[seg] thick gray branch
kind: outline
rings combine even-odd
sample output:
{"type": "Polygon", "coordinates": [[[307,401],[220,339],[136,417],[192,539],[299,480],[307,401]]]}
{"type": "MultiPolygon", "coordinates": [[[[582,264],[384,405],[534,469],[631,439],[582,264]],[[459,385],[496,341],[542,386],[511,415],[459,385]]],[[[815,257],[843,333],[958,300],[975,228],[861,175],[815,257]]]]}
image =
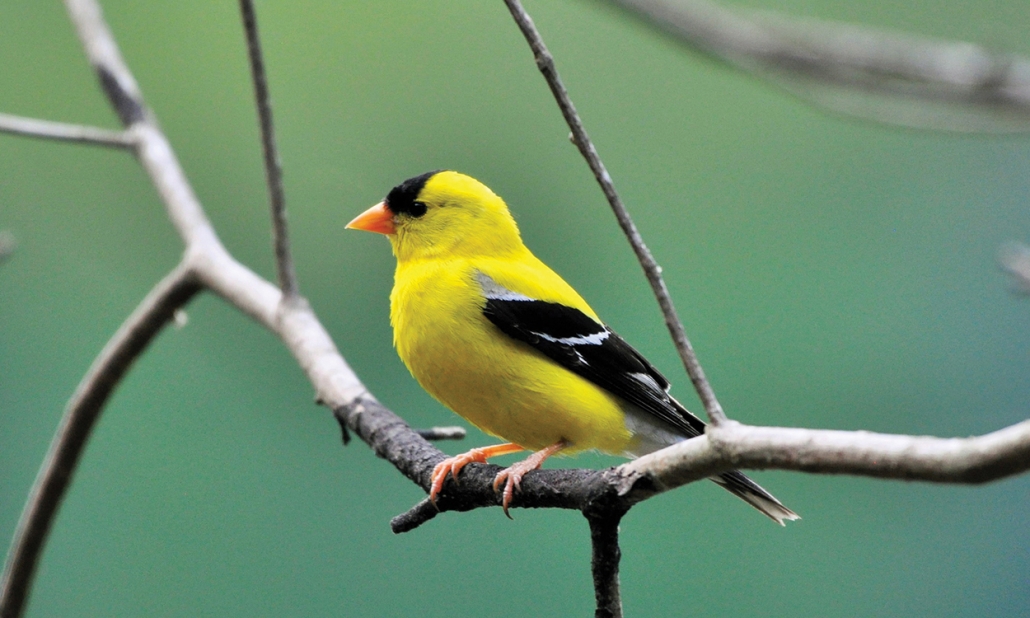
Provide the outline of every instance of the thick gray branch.
{"type": "Polygon", "coordinates": [[[621,559],[621,550],[618,537],[620,521],[623,513],[599,515],[586,515],[590,526],[592,550],[591,569],[594,582],[596,607],[595,618],[623,618],[619,577],[619,563],[621,559]]]}
{"type": "Polygon", "coordinates": [[[749,72],[773,80],[805,98],[835,110],[872,120],[915,127],[968,131],[1030,131],[1030,59],[1010,54],[993,52],[973,43],[942,41],[871,28],[812,19],[792,18],[767,12],[725,7],[706,0],[609,0],[631,10],[693,48],[749,72]]]}
{"type": "Polygon", "coordinates": [[[184,306],[200,289],[187,263],[183,262],[154,288],[122,325],[100,353],[72,396],[23,510],[4,571],[0,601],[0,618],[12,618],[22,615],[29,588],[44,543],[90,434],[110,396],[139,355],[173,317],[175,311],[184,306]]]}
{"type": "Polygon", "coordinates": [[[591,169],[634,252],[652,288],[677,351],[707,413],[711,422],[716,424],[726,419],[724,411],[708,381],[675,309],[671,296],[661,274],[662,270],[646,245],[614,187],[613,182],[586,131],[557,71],[554,61],[533,21],[518,0],[504,0],[531,49],[538,67],[545,79],[572,133],[572,139],[591,169]]]}
{"type": "Polygon", "coordinates": [[[0,113],[0,133],[7,133],[15,135],[75,143],[105,146],[109,147],[130,148],[134,146],[134,141],[131,135],[124,131],[115,131],[94,127],[55,122],[0,113]]]}

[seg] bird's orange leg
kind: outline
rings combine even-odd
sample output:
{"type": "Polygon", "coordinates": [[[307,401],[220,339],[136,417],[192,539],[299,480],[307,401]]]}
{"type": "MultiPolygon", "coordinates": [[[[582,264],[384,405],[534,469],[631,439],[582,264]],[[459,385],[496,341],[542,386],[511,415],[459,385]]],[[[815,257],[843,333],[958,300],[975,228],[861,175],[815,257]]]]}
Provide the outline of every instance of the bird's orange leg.
{"type": "Polygon", "coordinates": [[[567,447],[568,443],[563,440],[532,454],[527,458],[501,471],[495,478],[493,486],[496,492],[503,482],[505,486],[503,491],[502,508],[506,516],[511,519],[508,509],[516,489],[521,489],[520,484],[523,477],[526,473],[538,469],[546,459],[567,447]]]}
{"type": "Polygon", "coordinates": [[[429,500],[435,505],[437,496],[442,489],[448,475],[452,476],[457,484],[459,471],[469,463],[485,463],[491,457],[523,451],[525,449],[512,443],[506,443],[494,446],[475,448],[463,454],[448,458],[435,466],[431,478],[432,482],[429,494],[429,500]]]}

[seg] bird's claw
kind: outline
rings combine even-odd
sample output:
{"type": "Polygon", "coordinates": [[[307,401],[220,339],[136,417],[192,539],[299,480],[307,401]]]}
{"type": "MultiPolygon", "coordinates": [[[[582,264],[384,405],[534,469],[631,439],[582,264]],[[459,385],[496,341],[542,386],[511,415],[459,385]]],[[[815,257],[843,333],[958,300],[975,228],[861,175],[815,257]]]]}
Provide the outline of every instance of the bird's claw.
{"type": "Polygon", "coordinates": [[[501,471],[494,479],[493,486],[495,492],[499,491],[502,483],[505,485],[502,494],[502,509],[505,515],[510,519],[512,518],[509,512],[509,507],[513,499],[514,493],[517,490],[521,491],[521,481],[525,474],[540,467],[539,463],[534,464],[531,462],[522,461],[515,464],[501,471]]]}
{"type": "Polygon", "coordinates": [[[480,449],[474,449],[466,453],[445,459],[434,467],[431,477],[431,485],[428,498],[435,507],[436,501],[446,481],[447,477],[451,476],[458,485],[458,475],[463,468],[470,463],[486,463],[486,454],[480,449]]]}

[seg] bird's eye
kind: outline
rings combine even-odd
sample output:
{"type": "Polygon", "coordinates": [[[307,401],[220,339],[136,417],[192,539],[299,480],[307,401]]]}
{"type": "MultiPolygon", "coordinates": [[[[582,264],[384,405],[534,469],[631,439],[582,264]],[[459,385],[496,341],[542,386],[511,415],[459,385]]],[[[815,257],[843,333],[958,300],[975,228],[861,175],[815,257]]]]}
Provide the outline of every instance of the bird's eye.
{"type": "Polygon", "coordinates": [[[427,206],[424,202],[418,201],[414,201],[411,206],[410,211],[411,216],[415,218],[419,218],[425,214],[427,210],[427,206]]]}

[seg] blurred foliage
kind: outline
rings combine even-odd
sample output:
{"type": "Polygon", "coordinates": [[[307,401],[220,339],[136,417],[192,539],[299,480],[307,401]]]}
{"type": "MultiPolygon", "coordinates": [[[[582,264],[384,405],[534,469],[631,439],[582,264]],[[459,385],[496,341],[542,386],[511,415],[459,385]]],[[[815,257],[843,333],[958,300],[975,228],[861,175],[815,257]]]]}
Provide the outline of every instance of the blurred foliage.
{"type": "MultiPolygon", "coordinates": [[[[994,257],[1003,241],[1030,239],[1028,140],[905,132],[827,116],[762,83],[698,58],[628,14],[596,0],[528,1],[586,124],[660,264],[707,371],[730,416],[752,423],[947,435],[983,433],[1026,418],[1030,392],[1030,304],[1011,293],[994,257]]],[[[333,615],[589,615],[592,609],[587,528],[576,513],[516,511],[513,523],[494,510],[446,515],[403,537],[390,534],[388,520],[420,499],[422,493],[360,444],[341,448],[337,427],[280,343],[215,297],[194,301],[188,326],[164,333],[121,386],[96,431],[44,555],[30,616],[333,615]]],[[[457,420],[419,389],[392,352],[387,310],[393,260],[383,238],[342,230],[345,223],[405,177],[431,169],[456,168],[482,179],[510,202],[530,246],[578,288],[602,316],[673,379],[675,394],[697,409],[649,291],[502,2],[366,2],[259,2],[301,286],[348,359],[378,397],[418,427],[457,420]]],[[[1030,614],[1030,477],[970,488],[766,472],[758,479],[805,518],[782,530],[712,485],[698,484],[642,504],[624,521],[622,582],[630,616],[816,615],[1009,616],[1030,614]]],[[[0,265],[0,535],[8,539],[66,400],[102,345],[155,281],[175,264],[181,247],[142,171],[128,154],[0,136],[0,227],[18,239],[18,253],[0,265]]],[[[103,4],[119,43],[225,242],[240,259],[270,278],[273,271],[257,130],[235,2],[145,3],[111,0],[103,4]]],[[[0,7],[0,111],[56,120],[115,126],[59,3],[7,0],[0,7]]],[[[1024,0],[994,0],[963,4],[777,0],[760,6],[982,42],[1026,54],[1030,7],[1024,0]]],[[[551,465],[607,466],[616,459],[585,456],[551,465]]],[[[475,432],[456,451],[491,441],[475,432]]]]}

